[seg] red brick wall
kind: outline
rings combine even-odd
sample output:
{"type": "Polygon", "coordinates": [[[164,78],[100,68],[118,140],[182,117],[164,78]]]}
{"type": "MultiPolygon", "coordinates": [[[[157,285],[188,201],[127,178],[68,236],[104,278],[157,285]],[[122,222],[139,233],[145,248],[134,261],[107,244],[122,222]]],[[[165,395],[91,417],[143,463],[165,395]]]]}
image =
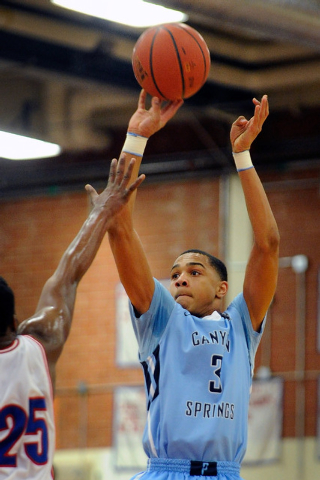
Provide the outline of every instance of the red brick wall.
{"type": "MultiPolygon", "coordinates": [[[[58,448],[93,447],[111,446],[112,442],[113,390],[116,385],[144,382],[140,369],[120,369],[115,364],[116,331],[115,326],[115,287],[119,281],[106,237],[92,266],[79,286],[72,330],[57,367],[57,396],[55,400],[58,448]],[[77,390],[79,382],[86,382],[89,396],[79,396],[77,390]]],[[[0,204],[0,274],[4,276],[16,292],[17,315],[21,321],[34,313],[42,286],[54,270],[63,252],[76,234],[86,217],[88,209],[85,193],[75,193],[67,195],[29,199],[0,204]]],[[[135,222],[150,261],[154,275],[158,278],[166,278],[173,261],[180,252],[188,248],[197,247],[219,256],[219,179],[142,186],[137,199],[135,222]]],[[[285,183],[267,191],[279,225],[282,239],[280,256],[290,256],[303,253],[309,257],[310,265],[307,274],[307,370],[320,372],[320,356],[316,349],[317,273],[320,262],[320,213],[319,187],[315,185],[293,190],[285,183]]],[[[274,371],[288,372],[294,370],[295,348],[295,274],[287,270],[280,272],[279,285],[272,312],[271,340],[272,348],[271,366],[274,371]]],[[[310,372],[306,382],[307,400],[306,435],[315,435],[316,423],[316,377],[310,372]]],[[[294,436],[295,381],[285,381],[284,435],[294,436]]],[[[256,366],[260,365],[261,355],[260,351],[257,356],[256,366]]],[[[266,181],[280,178],[264,176],[266,181]]],[[[284,181],[288,176],[282,175],[284,181]]]]}

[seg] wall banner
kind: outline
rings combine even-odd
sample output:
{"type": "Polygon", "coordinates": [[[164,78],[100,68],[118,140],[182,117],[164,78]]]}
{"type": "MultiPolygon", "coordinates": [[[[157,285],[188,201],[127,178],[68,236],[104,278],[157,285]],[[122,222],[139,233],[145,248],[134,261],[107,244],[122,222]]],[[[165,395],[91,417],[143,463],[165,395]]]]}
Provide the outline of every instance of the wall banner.
{"type": "Polygon", "coordinates": [[[116,310],[116,330],[117,334],[116,347],[116,363],[119,367],[128,368],[128,367],[137,368],[140,364],[138,358],[138,346],[131,322],[129,311],[129,302],[128,297],[121,283],[117,283],[115,294],[116,310]]]}
{"type": "Polygon", "coordinates": [[[114,467],[117,469],[131,469],[135,471],[145,470],[147,465],[147,458],[142,446],[142,441],[143,433],[146,421],[146,401],[144,387],[121,386],[116,388],[114,394],[114,419],[113,423],[114,453],[114,467]]]}
{"type": "MultiPolygon", "coordinates": [[[[116,353],[116,365],[123,368],[136,368],[140,366],[138,355],[138,344],[133,329],[129,312],[129,299],[121,283],[117,283],[115,294],[116,310],[116,330],[117,334],[116,353]]],[[[159,280],[168,289],[170,284],[170,279],[159,280]]]]}
{"type": "Polygon", "coordinates": [[[249,407],[248,430],[248,442],[247,451],[243,463],[244,465],[276,461],[280,459],[281,453],[282,420],[283,418],[283,379],[279,377],[273,377],[269,379],[253,380],[252,390],[249,407]]]}

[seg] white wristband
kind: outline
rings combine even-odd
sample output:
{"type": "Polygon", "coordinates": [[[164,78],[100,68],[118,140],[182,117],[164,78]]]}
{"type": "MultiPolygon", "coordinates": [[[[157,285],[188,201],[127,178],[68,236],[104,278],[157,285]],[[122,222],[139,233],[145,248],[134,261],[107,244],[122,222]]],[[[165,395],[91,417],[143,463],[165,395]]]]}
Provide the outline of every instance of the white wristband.
{"type": "Polygon", "coordinates": [[[244,150],[246,151],[238,152],[233,152],[233,155],[236,167],[238,172],[252,168],[253,168],[253,166],[249,150],[244,150]]]}
{"type": "Polygon", "coordinates": [[[146,145],[148,138],[135,134],[136,133],[127,132],[126,138],[122,151],[136,156],[143,156],[143,155],[146,145]]]}

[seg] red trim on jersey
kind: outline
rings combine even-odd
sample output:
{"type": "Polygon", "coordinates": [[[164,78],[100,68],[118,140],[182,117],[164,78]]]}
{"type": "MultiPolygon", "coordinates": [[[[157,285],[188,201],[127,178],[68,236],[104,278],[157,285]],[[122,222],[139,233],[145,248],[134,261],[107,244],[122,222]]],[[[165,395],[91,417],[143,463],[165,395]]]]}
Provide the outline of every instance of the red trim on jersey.
{"type": "Polygon", "coordinates": [[[3,349],[0,349],[0,354],[11,352],[13,350],[18,347],[19,343],[19,339],[17,337],[9,346],[3,349]]]}

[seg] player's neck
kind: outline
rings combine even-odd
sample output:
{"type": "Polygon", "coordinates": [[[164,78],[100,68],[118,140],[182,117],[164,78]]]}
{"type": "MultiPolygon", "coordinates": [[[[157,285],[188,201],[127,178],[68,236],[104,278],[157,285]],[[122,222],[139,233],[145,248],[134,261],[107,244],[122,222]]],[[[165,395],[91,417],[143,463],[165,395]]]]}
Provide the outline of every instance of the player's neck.
{"type": "Polygon", "coordinates": [[[14,341],[16,339],[17,335],[15,331],[10,330],[9,332],[8,332],[4,335],[0,336],[0,350],[4,349],[11,345],[14,341]]]}

